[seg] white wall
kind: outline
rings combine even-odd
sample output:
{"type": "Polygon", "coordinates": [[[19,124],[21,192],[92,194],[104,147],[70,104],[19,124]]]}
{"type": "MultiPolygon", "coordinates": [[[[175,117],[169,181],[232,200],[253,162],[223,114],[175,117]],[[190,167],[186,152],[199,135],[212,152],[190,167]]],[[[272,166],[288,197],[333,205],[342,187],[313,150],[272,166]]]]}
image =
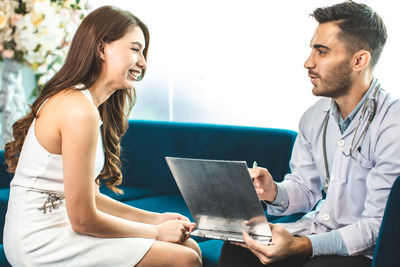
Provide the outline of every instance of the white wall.
{"type": "MultiPolygon", "coordinates": [[[[260,0],[167,0],[91,0],[94,8],[107,4],[111,4],[129,10],[140,18],[148,25],[151,35],[147,74],[144,80],[137,85],[138,100],[131,117],[142,119],[200,122],[285,128],[296,130],[301,115],[317,98],[310,93],[312,87],[303,64],[310,50],[309,43],[317,23],[308,16],[316,7],[328,6],[342,1],[322,0],[290,0],[282,1],[260,0]]],[[[396,63],[400,62],[400,54],[396,52],[400,44],[400,36],[398,32],[400,21],[396,1],[389,0],[371,1],[363,1],[373,7],[384,18],[389,34],[388,41],[376,70],[376,75],[387,90],[400,98],[400,90],[397,80],[399,73],[396,63]]],[[[33,82],[32,78],[25,74],[23,79],[33,82]]]]}
{"type": "MultiPolygon", "coordinates": [[[[314,0],[300,1],[296,0],[278,1],[256,0],[237,1],[211,0],[196,1],[174,0],[164,1],[160,0],[130,1],[101,0],[96,2],[95,7],[110,4],[129,10],[143,20],[149,26],[151,37],[147,77],[138,84],[138,101],[133,113],[135,118],[201,122],[286,128],[297,130],[298,120],[307,107],[318,99],[311,94],[312,87],[303,64],[310,50],[309,42],[317,24],[309,15],[315,8],[330,5],[342,1],[314,0]]],[[[389,31],[389,39],[375,73],[385,87],[399,98],[400,92],[397,82],[398,71],[395,67],[400,58],[396,48],[400,46],[400,39],[397,33],[400,23],[395,1],[362,1],[377,10],[384,20],[389,31]]]]}

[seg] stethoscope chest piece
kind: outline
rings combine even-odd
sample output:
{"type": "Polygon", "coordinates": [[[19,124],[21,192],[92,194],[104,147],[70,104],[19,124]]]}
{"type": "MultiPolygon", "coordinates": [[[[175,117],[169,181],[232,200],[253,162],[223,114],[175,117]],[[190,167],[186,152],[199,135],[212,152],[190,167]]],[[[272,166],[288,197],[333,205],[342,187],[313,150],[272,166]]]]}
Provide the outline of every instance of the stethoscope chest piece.
{"type": "Polygon", "coordinates": [[[329,185],[328,178],[326,178],[323,183],[323,190],[326,194],[327,193],[329,185]]]}

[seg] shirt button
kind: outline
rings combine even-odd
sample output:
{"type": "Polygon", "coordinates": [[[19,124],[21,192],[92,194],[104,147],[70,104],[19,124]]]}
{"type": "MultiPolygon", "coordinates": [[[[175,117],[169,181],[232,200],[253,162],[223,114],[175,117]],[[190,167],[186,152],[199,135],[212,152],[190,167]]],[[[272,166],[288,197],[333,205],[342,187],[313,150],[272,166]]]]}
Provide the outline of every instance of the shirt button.
{"type": "Polygon", "coordinates": [[[344,148],[343,147],[339,147],[339,149],[337,149],[341,152],[344,152],[344,148]]]}
{"type": "Polygon", "coordinates": [[[323,216],[323,218],[325,221],[329,221],[330,217],[331,216],[327,213],[326,212],[323,216]]]}
{"type": "Polygon", "coordinates": [[[335,177],[334,174],[331,174],[330,181],[334,181],[335,177]]]}
{"type": "Polygon", "coordinates": [[[282,207],[284,205],[284,201],[281,201],[280,204],[282,207]]]}
{"type": "Polygon", "coordinates": [[[343,139],[339,139],[341,140],[338,140],[337,144],[342,147],[343,145],[344,147],[344,143],[345,143],[343,139]]]}

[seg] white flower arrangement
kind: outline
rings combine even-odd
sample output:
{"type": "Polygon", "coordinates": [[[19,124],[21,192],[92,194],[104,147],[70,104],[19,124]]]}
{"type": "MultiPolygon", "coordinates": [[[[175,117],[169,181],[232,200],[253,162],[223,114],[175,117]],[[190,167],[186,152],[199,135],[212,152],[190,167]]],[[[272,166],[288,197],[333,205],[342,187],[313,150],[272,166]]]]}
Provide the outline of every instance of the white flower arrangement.
{"type": "MultiPolygon", "coordinates": [[[[70,43],[76,30],[84,16],[88,13],[88,0],[2,0],[0,3],[0,60],[7,58],[13,59],[32,68],[37,80],[38,90],[59,70],[67,52],[70,43]]],[[[36,95],[39,91],[35,90],[32,94],[36,95]]]]}

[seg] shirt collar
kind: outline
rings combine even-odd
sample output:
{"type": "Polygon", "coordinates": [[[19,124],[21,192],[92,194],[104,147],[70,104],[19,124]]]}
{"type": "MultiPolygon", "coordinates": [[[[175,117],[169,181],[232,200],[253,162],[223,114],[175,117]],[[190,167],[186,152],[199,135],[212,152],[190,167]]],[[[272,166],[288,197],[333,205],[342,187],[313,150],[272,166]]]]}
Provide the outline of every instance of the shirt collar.
{"type": "Polygon", "coordinates": [[[371,94],[377,83],[377,79],[375,78],[374,77],[369,88],[362,98],[360,102],[358,104],[352,111],[345,119],[343,119],[340,113],[337,105],[335,101],[333,100],[332,99],[331,112],[332,116],[335,118],[339,125],[340,130],[342,134],[343,134],[354,118],[358,112],[367,100],[371,94]]]}

